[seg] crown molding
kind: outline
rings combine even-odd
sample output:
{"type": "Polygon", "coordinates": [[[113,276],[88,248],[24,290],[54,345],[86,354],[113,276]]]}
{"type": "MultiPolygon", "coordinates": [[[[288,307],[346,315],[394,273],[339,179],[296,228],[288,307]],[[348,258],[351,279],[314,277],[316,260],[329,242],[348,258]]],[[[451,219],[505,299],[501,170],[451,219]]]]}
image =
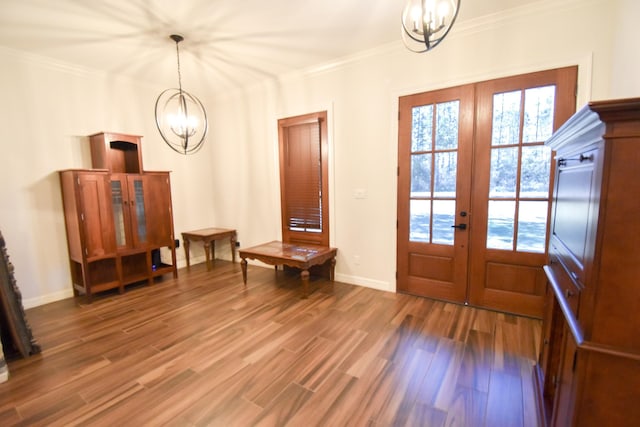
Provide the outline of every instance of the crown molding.
{"type": "MultiPolygon", "coordinates": [[[[599,3],[604,2],[608,0],[543,0],[531,3],[469,20],[457,22],[447,38],[465,37],[485,31],[487,27],[494,27],[504,25],[524,17],[529,18],[533,15],[539,15],[549,13],[555,13],[559,11],[578,8],[584,8],[585,3],[599,3]]],[[[290,73],[281,77],[285,79],[287,75],[300,75],[308,77],[334,71],[360,61],[373,57],[407,51],[399,37],[397,41],[388,43],[360,52],[290,73]]]]}

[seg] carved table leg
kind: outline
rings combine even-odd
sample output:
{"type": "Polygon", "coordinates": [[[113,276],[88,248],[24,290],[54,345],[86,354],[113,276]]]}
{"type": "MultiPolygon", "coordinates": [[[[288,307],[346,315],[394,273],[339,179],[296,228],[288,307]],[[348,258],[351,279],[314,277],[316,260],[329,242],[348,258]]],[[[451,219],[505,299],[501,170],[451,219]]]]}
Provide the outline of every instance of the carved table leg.
{"type": "Polygon", "coordinates": [[[243,282],[246,288],[247,280],[247,265],[248,263],[246,259],[244,258],[242,258],[241,262],[241,266],[243,278],[243,282]]]}
{"type": "Polygon", "coordinates": [[[330,261],[330,281],[334,281],[335,267],[336,263],[336,259],[334,258],[333,257],[330,261]]]}
{"type": "Polygon", "coordinates": [[[304,269],[301,273],[301,277],[303,289],[302,298],[305,299],[308,297],[309,293],[309,271],[304,269]]]}
{"type": "Polygon", "coordinates": [[[230,238],[231,251],[232,257],[232,263],[235,263],[236,255],[236,244],[237,238],[235,233],[233,233],[230,238]]]}
{"type": "Polygon", "coordinates": [[[185,253],[186,262],[187,264],[187,268],[190,268],[190,256],[189,249],[190,243],[189,239],[183,237],[183,241],[185,253]]]}
{"type": "Polygon", "coordinates": [[[211,263],[210,259],[211,253],[211,242],[209,241],[205,241],[204,243],[204,247],[206,262],[208,272],[211,268],[211,263]]]}

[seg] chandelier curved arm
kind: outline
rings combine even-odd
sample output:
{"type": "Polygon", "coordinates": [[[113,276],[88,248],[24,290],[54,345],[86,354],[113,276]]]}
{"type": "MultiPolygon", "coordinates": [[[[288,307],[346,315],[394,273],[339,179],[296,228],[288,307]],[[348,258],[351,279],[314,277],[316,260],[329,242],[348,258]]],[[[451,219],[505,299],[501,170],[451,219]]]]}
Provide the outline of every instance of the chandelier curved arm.
{"type": "Polygon", "coordinates": [[[208,130],[208,119],[203,105],[197,97],[179,88],[173,88],[164,90],[158,97],[155,104],[155,118],[157,128],[161,136],[170,148],[181,154],[192,154],[196,152],[203,146],[208,130]]]}
{"type": "Polygon", "coordinates": [[[197,152],[203,145],[208,129],[208,119],[203,105],[199,99],[182,88],[179,49],[179,43],[185,39],[181,36],[175,34],[168,37],[176,43],[176,49],[178,80],[178,88],[165,89],[158,97],[155,104],[155,119],[157,128],[161,136],[170,148],[179,153],[185,155],[197,152]]]}
{"type": "Polygon", "coordinates": [[[443,41],[450,31],[458,15],[461,0],[408,0],[401,16],[401,31],[403,43],[410,51],[418,53],[426,52],[434,48],[443,41]]]}

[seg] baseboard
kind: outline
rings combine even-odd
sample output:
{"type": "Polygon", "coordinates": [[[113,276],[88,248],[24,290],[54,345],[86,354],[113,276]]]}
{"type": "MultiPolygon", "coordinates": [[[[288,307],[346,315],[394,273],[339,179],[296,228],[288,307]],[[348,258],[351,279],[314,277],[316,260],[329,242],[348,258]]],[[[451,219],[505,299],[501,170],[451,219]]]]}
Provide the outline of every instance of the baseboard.
{"type": "Polygon", "coordinates": [[[335,273],[335,280],[341,282],[361,286],[383,291],[394,292],[395,294],[396,290],[392,283],[390,283],[357,276],[335,273]]]}
{"type": "Polygon", "coordinates": [[[22,303],[24,309],[32,308],[35,307],[53,302],[73,297],[74,296],[72,288],[67,290],[59,291],[54,293],[43,295],[39,297],[26,299],[23,298],[22,303]]]}
{"type": "MultiPolygon", "coordinates": [[[[335,280],[341,282],[370,288],[383,291],[392,292],[397,292],[392,283],[357,276],[335,273],[335,280]]],[[[34,298],[22,299],[24,310],[53,302],[74,297],[72,288],[34,298]]],[[[260,262],[252,260],[251,264],[272,269],[275,267],[260,262]]],[[[206,262],[203,256],[201,260],[196,257],[190,265],[194,265],[200,262],[206,262]]],[[[184,266],[186,267],[186,261],[184,266]]]]}

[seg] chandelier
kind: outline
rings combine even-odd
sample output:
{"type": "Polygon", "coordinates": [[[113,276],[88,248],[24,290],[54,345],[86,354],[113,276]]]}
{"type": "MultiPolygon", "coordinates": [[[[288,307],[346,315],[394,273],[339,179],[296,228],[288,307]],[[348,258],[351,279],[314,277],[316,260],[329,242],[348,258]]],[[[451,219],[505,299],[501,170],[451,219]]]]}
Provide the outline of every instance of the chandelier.
{"type": "Polygon", "coordinates": [[[181,82],[179,43],[185,39],[179,35],[171,35],[170,37],[176,44],[178,79],[178,88],[173,88],[163,91],[158,97],[155,104],[155,117],[157,128],[164,141],[176,152],[186,155],[197,152],[203,145],[208,128],[207,116],[203,106],[198,98],[183,90],[181,82]]]}
{"type": "Polygon", "coordinates": [[[408,0],[402,14],[402,38],[405,45],[408,49],[414,52],[426,52],[434,48],[446,37],[457,17],[461,0],[408,0]]]}

